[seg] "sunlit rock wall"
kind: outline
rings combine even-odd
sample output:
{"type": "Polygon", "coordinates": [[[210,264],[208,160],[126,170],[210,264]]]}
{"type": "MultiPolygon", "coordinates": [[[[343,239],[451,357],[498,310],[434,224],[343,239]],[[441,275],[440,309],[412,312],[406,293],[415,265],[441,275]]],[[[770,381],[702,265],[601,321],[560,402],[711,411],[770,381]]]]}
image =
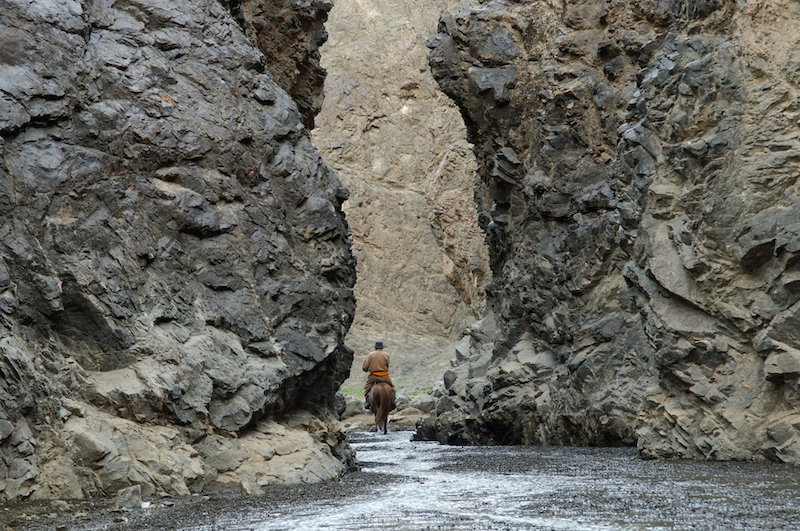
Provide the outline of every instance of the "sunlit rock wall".
{"type": "Polygon", "coordinates": [[[800,177],[800,4],[794,1],[755,2],[553,1],[487,2],[441,18],[438,35],[429,40],[431,68],[442,89],[460,106],[476,149],[480,176],[479,216],[488,236],[494,280],[488,288],[488,317],[472,328],[457,352],[457,366],[445,374],[436,413],[419,426],[418,437],[468,443],[637,444],[644,456],[800,461],[799,377],[800,177]]]}
{"type": "MultiPolygon", "coordinates": [[[[0,361],[0,500],[113,494],[119,488],[138,483],[146,494],[185,494],[218,479],[256,491],[261,484],[335,478],[351,464],[352,455],[331,415],[334,393],[349,370],[353,354],[342,342],[354,315],[355,264],[341,205],[349,194],[313,148],[304,125],[320,88],[298,82],[293,69],[288,75],[307,97],[296,103],[274,80],[275,57],[296,52],[289,46],[261,51],[254,43],[274,28],[254,23],[252,12],[323,21],[329,4],[301,6],[295,15],[269,3],[225,6],[217,1],[5,1],[0,2],[0,361]]],[[[310,51],[303,75],[321,82],[324,76],[310,51]]],[[[321,44],[320,27],[309,24],[310,43],[321,44]]]]}

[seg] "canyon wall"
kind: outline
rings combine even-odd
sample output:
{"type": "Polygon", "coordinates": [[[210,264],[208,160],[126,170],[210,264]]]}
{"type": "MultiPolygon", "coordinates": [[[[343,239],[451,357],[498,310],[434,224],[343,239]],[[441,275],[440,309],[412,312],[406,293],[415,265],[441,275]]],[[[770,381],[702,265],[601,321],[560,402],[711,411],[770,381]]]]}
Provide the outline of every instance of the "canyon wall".
{"type": "Polygon", "coordinates": [[[437,411],[418,425],[417,438],[456,443],[636,444],[643,456],[712,459],[766,459],[800,463],[800,334],[800,124],[800,2],[582,0],[578,1],[486,2],[440,18],[438,34],[430,39],[430,66],[441,88],[460,106],[477,157],[480,180],[476,195],[481,225],[487,233],[492,271],[485,319],[473,326],[458,347],[455,364],[435,390],[437,411]]]}
{"type": "Polygon", "coordinates": [[[392,358],[391,373],[401,392],[415,393],[432,385],[449,366],[454,338],[460,338],[460,331],[482,312],[485,304],[484,288],[490,277],[484,235],[478,226],[472,195],[475,178],[475,163],[457,107],[439,90],[427,66],[426,39],[435,31],[438,14],[459,5],[456,1],[438,2],[427,0],[371,2],[339,0],[332,9],[326,27],[330,37],[322,49],[322,62],[329,74],[325,82],[325,100],[312,133],[313,142],[352,194],[343,207],[354,237],[353,248],[358,261],[355,291],[358,307],[346,343],[356,351],[351,377],[345,382],[345,391],[359,394],[365,378],[360,366],[376,340],[382,340],[392,358]]]}
{"type": "Polygon", "coordinates": [[[353,465],[352,455],[336,420],[334,394],[349,371],[353,353],[342,342],[354,315],[355,262],[341,205],[349,194],[313,148],[307,131],[320,104],[322,79],[317,48],[325,39],[323,24],[331,3],[126,0],[4,1],[0,1],[0,382],[0,500],[79,497],[111,494],[135,484],[146,494],[189,494],[216,480],[254,493],[267,483],[311,481],[336,477],[353,465]]]}

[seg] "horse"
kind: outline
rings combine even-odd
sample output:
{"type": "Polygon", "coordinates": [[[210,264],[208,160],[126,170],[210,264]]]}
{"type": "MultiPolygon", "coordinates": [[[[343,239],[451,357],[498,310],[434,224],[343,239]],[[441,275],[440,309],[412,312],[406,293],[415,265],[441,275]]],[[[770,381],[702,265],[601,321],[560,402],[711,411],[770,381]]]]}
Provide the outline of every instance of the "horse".
{"type": "Polygon", "coordinates": [[[368,396],[371,410],[375,413],[375,423],[377,431],[381,432],[381,425],[384,434],[387,434],[387,422],[389,413],[391,409],[392,397],[392,389],[390,385],[382,382],[378,382],[373,385],[369,392],[368,396]]]}

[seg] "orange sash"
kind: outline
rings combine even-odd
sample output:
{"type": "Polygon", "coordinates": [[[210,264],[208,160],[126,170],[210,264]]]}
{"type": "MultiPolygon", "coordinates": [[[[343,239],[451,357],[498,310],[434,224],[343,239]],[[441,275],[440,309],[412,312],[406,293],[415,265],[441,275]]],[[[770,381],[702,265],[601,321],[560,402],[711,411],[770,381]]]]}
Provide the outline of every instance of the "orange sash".
{"type": "Polygon", "coordinates": [[[389,372],[387,371],[380,371],[376,372],[372,372],[371,374],[377,376],[384,376],[388,375],[389,372]]]}

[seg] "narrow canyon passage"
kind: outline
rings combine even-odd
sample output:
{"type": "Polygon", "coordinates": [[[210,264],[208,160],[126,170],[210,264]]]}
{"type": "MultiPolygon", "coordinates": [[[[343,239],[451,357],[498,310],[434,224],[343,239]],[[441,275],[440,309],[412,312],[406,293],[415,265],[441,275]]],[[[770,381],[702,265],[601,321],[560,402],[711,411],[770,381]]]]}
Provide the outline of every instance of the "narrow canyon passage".
{"type": "Polygon", "coordinates": [[[457,447],[428,442],[413,442],[409,431],[396,431],[387,435],[362,433],[351,436],[362,468],[336,482],[268,489],[263,496],[242,497],[237,494],[220,494],[196,501],[126,513],[124,524],[109,523],[113,515],[64,529],[164,529],[277,531],[282,530],[361,530],[374,529],[414,531],[425,529],[450,530],[644,530],[795,529],[800,515],[800,469],[769,463],[670,461],[641,460],[631,448],[520,447],[457,447]]]}
{"type": "Polygon", "coordinates": [[[0,456],[0,529],[96,529],[137,523],[158,528],[283,528],[339,526],[487,528],[797,528],[797,469],[737,462],[800,462],[800,1],[583,0],[579,2],[479,0],[330,0],[136,0],[132,2],[0,1],[0,456]],[[410,442],[402,436],[346,439],[362,423],[362,361],[378,339],[384,343],[398,391],[396,427],[417,427],[416,437],[454,446],[410,442]],[[461,448],[472,444],[531,444],[534,448],[461,448]],[[606,446],[635,446],[639,450],[586,450],[606,446]]]}
{"type": "Polygon", "coordinates": [[[460,2],[407,1],[391,0],[379,3],[344,0],[335,2],[325,26],[329,39],[320,49],[322,66],[328,71],[324,86],[325,98],[311,135],[315,146],[348,189],[351,197],[342,205],[353,237],[353,251],[357,259],[356,313],[345,343],[356,351],[350,377],[343,385],[344,394],[359,395],[365,377],[360,366],[376,340],[383,340],[392,359],[391,375],[400,393],[416,394],[430,388],[448,367],[461,331],[473,321],[485,302],[484,286],[490,277],[484,236],[478,227],[474,200],[475,158],[467,142],[465,126],[455,105],[441,92],[427,65],[426,39],[435,34],[439,13],[458,8],[460,2]]]}

